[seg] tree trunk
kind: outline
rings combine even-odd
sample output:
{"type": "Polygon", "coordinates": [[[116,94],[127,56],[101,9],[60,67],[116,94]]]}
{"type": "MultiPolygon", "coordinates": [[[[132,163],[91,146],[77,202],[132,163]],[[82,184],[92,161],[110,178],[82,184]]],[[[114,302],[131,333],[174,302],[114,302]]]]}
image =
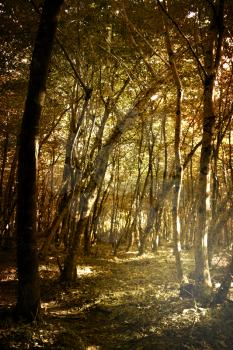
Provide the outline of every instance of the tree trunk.
{"type": "Polygon", "coordinates": [[[171,44],[167,21],[165,17],[164,21],[165,33],[165,39],[169,61],[173,78],[176,88],[176,117],[175,122],[174,145],[174,172],[173,177],[174,185],[173,192],[172,209],[172,213],[174,248],[174,253],[176,261],[177,276],[179,281],[182,282],[183,278],[184,278],[181,257],[181,237],[180,212],[180,196],[181,192],[183,171],[181,163],[180,145],[181,133],[181,108],[183,92],[182,84],[180,78],[177,68],[175,59],[175,55],[171,44]]]}
{"type": "Polygon", "coordinates": [[[200,167],[198,191],[199,198],[198,199],[198,222],[195,240],[195,253],[196,275],[196,281],[204,284],[202,285],[211,287],[212,286],[209,270],[207,246],[208,244],[208,230],[210,218],[210,169],[209,169],[212,145],[213,129],[215,120],[212,103],[213,85],[213,81],[207,81],[205,85],[204,94],[204,115],[203,126],[202,147],[201,152],[200,167]]]}
{"type": "Polygon", "coordinates": [[[16,313],[18,317],[30,321],[37,319],[40,313],[40,286],[38,268],[38,256],[36,238],[37,227],[36,218],[36,182],[39,123],[40,117],[45,95],[47,77],[53,42],[56,30],[59,11],[64,0],[45,0],[42,13],[32,58],[30,70],[30,76],[27,96],[19,140],[18,167],[18,183],[17,212],[16,216],[17,228],[17,258],[18,288],[18,293],[16,309],[16,313]]]}
{"type": "Polygon", "coordinates": [[[208,234],[211,210],[210,203],[210,165],[212,150],[213,136],[216,117],[215,117],[213,100],[214,98],[214,86],[221,55],[221,51],[223,35],[223,17],[224,1],[219,1],[213,11],[212,17],[210,24],[206,42],[205,41],[204,64],[205,77],[204,81],[203,120],[202,144],[200,161],[198,191],[198,217],[197,228],[195,236],[195,267],[196,283],[204,290],[212,286],[209,269],[208,256],[208,234]]]}
{"type": "Polygon", "coordinates": [[[213,306],[217,304],[223,303],[226,299],[230,288],[233,274],[233,255],[232,255],[230,264],[224,277],[220,287],[219,288],[211,304],[213,306]]]}
{"type": "Polygon", "coordinates": [[[72,241],[69,246],[68,253],[65,259],[64,263],[64,267],[60,277],[60,281],[69,284],[76,281],[77,276],[76,265],[80,243],[81,236],[83,235],[89,220],[89,219],[88,215],[87,217],[83,217],[79,219],[76,225],[76,228],[73,234],[73,238],[72,241]]]}
{"type": "Polygon", "coordinates": [[[3,144],[2,160],[0,172],[0,220],[2,220],[3,208],[3,182],[4,176],[7,160],[8,153],[9,139],[9,133],[7,132],[5,136],[5,138],[3,144]]]}

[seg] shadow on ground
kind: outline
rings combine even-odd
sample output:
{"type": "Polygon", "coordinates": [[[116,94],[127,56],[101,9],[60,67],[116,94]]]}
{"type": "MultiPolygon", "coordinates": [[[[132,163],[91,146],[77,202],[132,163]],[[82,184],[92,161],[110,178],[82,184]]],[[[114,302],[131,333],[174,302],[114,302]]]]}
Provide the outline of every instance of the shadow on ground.
{"type": "MultiPolygon", "coordinates": [[[[79,277],[77,283],[66,289],[57,283],[58,271],[56,264],[52,259],[45,265],[41,265],[42,287],[42,305],[44,314],[42,322],[38,324],[28,325],[16,323],[9,317],[9,310],[2,314],[0,325],[0,350],[15,349],[24,350],[28,349],[77,350],[92,350],[96,349],[107,350],[154,350],[187,349],[198,350],[202,349],[229,350],[233,349],[233,303],[229,301],[225,304],[214,309],[201,307],[194,299],[182,299],[179,295],[179,285],[176,279],[174,257],[169,250],[160,250],[157,255],[147,254],[138,258],[135,253],[125,254],[120,254],[118,258],[107,257],[103,258],[86,258],[78,262],[77,269],[79,277]]],[[[0,283],[0,295],[4,302],[2,306],[13,305],[15,301],[16,280],[0,283]]],[[[186,253],[183,258],[186,262],[187,272],[193,269],[190,253],[186,253]]]]}

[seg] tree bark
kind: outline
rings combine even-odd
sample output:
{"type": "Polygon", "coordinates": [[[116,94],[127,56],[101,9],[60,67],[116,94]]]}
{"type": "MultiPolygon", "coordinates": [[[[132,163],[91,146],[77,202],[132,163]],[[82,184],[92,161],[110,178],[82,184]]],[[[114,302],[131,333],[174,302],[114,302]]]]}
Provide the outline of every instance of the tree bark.
{"type": "Polygon", "coordinates": [[[211,304],[211,306],[213,306],[222,303],[226,300],[229,290],[231,286],[231,283],[233,275],[233,255],[232,255],[230,264],[229,265],[226,273],[218,290],[211,304]]]}
{"type": "Polygon", "coordinates": [[[210,165],[212,150],[213,137],[216,120],[213,101],[214,99],[214,88],[216,76],[220,61],[223,36],[223,23],[224,1],[219,1],[214,7],[212,16],[205,45],[204,60],[204,69],[205,71],[204,86],[203,115],[202,134],[202,142],[199,173],[198,196],[198,219],[197,228],[195,236],[195,278],[197,283],[203,291],[207,288],[211,288],[212,284],[209,270],[208,253],[208,235],[211,212],[210,201],[210,165]]]}
{"type": "Polygon", "coordinates": [[[180,283],[184,278],[182,263],[181,258],[181,237],[180,210],[180,199],[182,184],[183,171],[181,161],[180,147],[181,131],[181,107],[182,103],[183,89],[180,77],[178,72],[174,54],[171,42],[167,22],[165,17],[164,19],[165,35],[165,39],[169,61],[169,63],[176,88],[176,115],[175,122],[174,145],[174,170],[173,179],[174,181],[172,207],[173,236],[174,242],[174,253],[176,261],[177,276],[180,283]]]}
{"type": "Polygon", "coordinates": [[[38,255],[36,239],[37,228],[36,209],[36,180],[37,166],[38,144],[39,124],[42,108],[44,101],[49,64],[52,51],[53,42],[56,31],[58,16],[63,0],[45,0],[35,44],[30,69],[30,74],[27,97],[22,121],[21,132],[19,136],[18,171],[17,178],[18,182],[17,193],[17,211],[16,215],[17,229],[17,262],[18,284],[18,292],[16,310],[17,317],[30,321],[37,319],[40,313],[40,285],[38,267],[38,255]]]}

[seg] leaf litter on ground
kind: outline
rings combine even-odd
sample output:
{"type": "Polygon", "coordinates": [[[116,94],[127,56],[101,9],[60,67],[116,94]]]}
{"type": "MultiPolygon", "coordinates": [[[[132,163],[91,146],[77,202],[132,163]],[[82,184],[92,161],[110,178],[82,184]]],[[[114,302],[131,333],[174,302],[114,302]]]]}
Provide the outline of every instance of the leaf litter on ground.
{"type": "MultiPolygon", "coordinates": [[[[59,271],[56,264],[56,259],[50,259],[47,265],[43,264],[40,268],[42,279],[42,305],[44,313],[42,322],[30,325],[17,324],[9,319],[0,321],[0,349],[51,349],[58,350],[99,349],[104,350],[119,349],[123,350],[184,349],[233,349],[233,303],[229,302],[213,309],[201,307],[193,298],[183,299],[179,297],[179,284],[176,278],[175,260],[170,249],[160,248],[156,254],[149,253],[139,257],[133,252],[127,253],[119,252],[118,257],[112,257],[110,251],[103,256],[80,258],[77,263],[78,281],[69,288],[65,288],[57,283],[59,271]]],[[[6,306],[6,299],[10,306],[15,302],[16,290],[16,283],[7,286],[10,298],[7,299],[6,291],[0,288],[0,295],[6,306]]],[[[191,272],[193,268],[193,260],[190,252],[186,252],[182,255],[187,272],[191,272]]]]}

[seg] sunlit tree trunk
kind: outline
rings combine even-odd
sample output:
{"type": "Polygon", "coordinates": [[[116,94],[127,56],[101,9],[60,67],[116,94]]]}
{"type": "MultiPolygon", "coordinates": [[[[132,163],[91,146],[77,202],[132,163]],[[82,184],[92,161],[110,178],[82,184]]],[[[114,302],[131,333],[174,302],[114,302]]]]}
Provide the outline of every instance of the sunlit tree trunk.
{"type": "Polygon", "coordinates": [[[172,213],[173,223],[174,251],[176,262],[177,276],[180,282],[184,279],[183,272],[181,257],[181,238],[180,209],[180,197],[182,185],[182,181],[183,171],[181,161],[180,147],[181,131],[181,110],[183,90],[182,85],[176,64],[175,57],[171,43],[170,38],[167,21],[165,17],[164,21],[165,33],[165,39],[169,61],[173,77],[174,82],[176,87],[176,115],[175,122],[174,145],[174,168],[173,179],[174,183],[173,188],[172,213]]]}
{"type": "Polygon", "coordinates": [[[61,0],[45,0],[42,13],[32,58],[30,70],[30,76],[27,96],[19,140],[18,167],[18,174],[17,221],[17,262],[18,284],[18,293],[16,311],[18,317],[31,321],[39,317],[40,310],[40,286],[38,268],[38,257],[36,239],[37,226],[36,219],[36,189],[37,155],[39,124],[40,117],[45,95],[47,77],[53,42],[56,30],[59,11],[63,1],[61,0]]]}
{"type": "Polygon", "coordinates": [[[117,220],[117,216],[119,208],[119,164],[120,162],[118,157],[117,159],[117,153],[113,158],[113,174],[114,174],[113,178],[112,191],[113,191],[112,196],[111,207],[112,211],[111,216],[111,220],[110,228],[109,239],[112,245],[113,250],[116,255],[117,247],[116,249],[117,243],[117,223],[116,225],[117,220]]]}
{"type": "Polygon", "coordinates": [[[143,186],[142,190],[141,188],[142,174],[141,175],[142,161],[143,156],[142,151],[142,147],[144,136],[143,138],[144,132],[144,124],[142,121],[141,128],[141,132],[139,142],[138,152],[137,159],[137,177],[135,186],[132,197],[132,205],[131,212],[133,215],[132,221],[128,229],[128,237],[127,252],[133,245],[136,234],[137,227],[139,224],[140,213],[142,205],[142,202],[144,198],[149,175],[149,172],[147,172],[143,186]]]}
{"type": "Polygon", "coordinates": [[[213,102],[214,98],[214,86],[217,72],[221,57],[221,51],[223,36],[223,17],[224,1],[220,0],[214,7],[212,10],[213,12],[204,49],[204,62],[205,76],[204,80],[203,115],[202,144],[201,152],[198,189],[198,220],[195,238],[195,264],[196,282],[203,288],[212,286],[209,269],[208,256],[208,233],[211,214],[210,199],[210,166],[214,129],[216,119],[215,115],[213,102]]]}
{"type": "Polygon", "coordinates": [[[212,286],[209,270],[208,257],[208,231],[211,211],[210,202],[210,168],[209,170],[211,152],[214,122],[214,118],[212,102],[213,84],[213,80],[209,86],[209,82],[205,87],[204,98],[204,114],[203,129],[202,146],[200,163],[200,167],[198,191],[198,223],[195,238],[195,252],[196,274],[196,278],[197,282],[201,282],[207,286],[212,286]]]}
{"type": "MultiPolygon", "coordinates": [[[[164,159],[163,178],[162,187],[163,191],[165,191],[167,184],[168,163],[168,157],[167,136],[166,125],[167,119],[167,115],[165,111],[164,112],[161,124],[161,142],[163,142],[164,154],[164,159]]],[[[160,231],[161,229],[162,219],[164,208],[164,202],[162,201],[161,207],[158,211],[155,222],[154,229],[152,245],[152,251],[156,252],[158,248],[160,241],[161,236],[160,231]]],[[[159,169],[159,165],[158,163],[156,166],[157,170],[156,171],[157,173],[159,169]]],[[[166,105],[166,94],[165,96],[165,107],[166,105]]],[[[157,161],[159,163],[159,157],[157,161]]],[[[158,179],[156,179],[156,182],[158,182],[158,179]]]]}
{"type": "MultiPolygon", "coordinates": [[[[140,225],[140,217],[141,213],[142,203],[144,199],[149,176],[149,169],[148,171],[144,182],[143,187],[141,190],[142,172],[142,163],[144,155],[144,153],[142,147],[144,140],[144,133],[145,125],[142,121],[141,128],[141,135],[140,135],[138,152],[137,161],[137,177],[134,195],[133,205],[135,209],[134,211],[134,215],[132,223],[130,228],[131,240],[133,240],[137,226],[139,229],[139,235],[138,240],[139,250],[139,254],[141,250],[142,254],[144,248],[141,234],[140,225]]],[[[131,242],[132,245],[132,241],[131,242]]]]}
{"type": "Polygon", "coordinates": [[[212,162],[213,163],[212,168],[211,175],[212,181],[211,202],[212,203],[211,208],[211,218],[209,226],[208,239],[208,254],[209,264],[211,267],[214,247],[213,242],[213,228],[216,221],[218,215],[217,210],[217,203],[220,198],[219,197],[219,185],[218,170],[218,166],[219,148],[221,143],[219,133],[220,135],[220,129],[218,132],[217,139],[217,143],[213,151],[212,162]]]}
{"type": "MultiPolygon", "coordinates": [[[[154,199],[154,185],[153,162],[154,152],[155,138],[152,125],[153,124],[153,120],[151,118],[150,125],[150,129],[148,137],[148,157],[149,155],[148,164],[148,169],[144,184],[143,190],[141,196],[141,202],[142,202],[144,195],[145,197],[147,185],[149,185],[149,208],[147,222],[147,226],[149,222],[150,224],[151,216],[153,210],[155,197],[154,199]]],[[[138,254],[141,255],[144,253],[146,242],[148,236],[151,232],[154,225],[154,219],[150,230],[146,235],[144,230],[141,230],[139,237],[139,241],[138,254]]]]}

